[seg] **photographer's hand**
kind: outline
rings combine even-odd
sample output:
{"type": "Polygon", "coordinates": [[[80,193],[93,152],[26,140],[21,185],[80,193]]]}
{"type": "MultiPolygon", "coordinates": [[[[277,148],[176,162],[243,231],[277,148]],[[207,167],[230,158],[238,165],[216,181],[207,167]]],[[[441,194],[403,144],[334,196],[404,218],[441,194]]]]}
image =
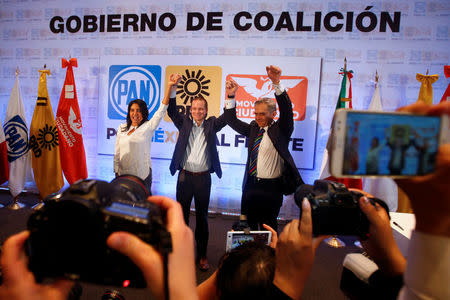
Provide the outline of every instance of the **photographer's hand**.
{"type": "Polygon", "coordinates": [[[286,225],[278,240],[276,251],[276,268],[273,283],[282,291],[290,297],[294,299],[299,299],[302,293],[313,264],[316,249],[326,236],[315,238],[312,235],[312,227],[311,208],[309,202],[304,199],[302,203],[302,216],[299,228],[299,220],[294,220],[286,225]]]}
{"type": "MultiPolygon", "coordinates": [[[[449,187],[450,169],[450,144],[440,145],[436,157],[435,172],[422,176],[418,176],[407,179],[397,179],[396,182],[404,191],[409,197],[416,219],[416,230],[429,234],[450,237],[450,191],[449,187]]],[[[447,101],[433,106],[427,105],[421,102],[401,108],[400,111],[408,112],[418,114],[433,115],[437,116],[446,115],[450,116],[450,102],[447,101]]]]}
{"type": "Polygon", "coordinates": [[[394,239],[389,218],[385,210],[377,203],[373,206],[366,197],[361,197],[359,200],[359,204],[361,209],[368,219],[370,224],[369,229],[369,237],[365,240],[361,240],[361,244],[369,255],[375,262],[382,273],[388,276],[394,276],[403,274],[406,267],[406,261],[398,247],[394,239]]]}
{"type": "Polygon", "coordinates": [[[276,231],[271,227],[269,225],[263,224],[262,226],[267,230],[271,232],[272,232],[272,237],[269,246],[275,249],[277,245],[278,237],[278,235],[276,231]]]}
{"type": "Polygon", "coordinates": [[[67,280],[57,280],[50,284],[40,284],[36,283],[34,276],[27,268],[27,258],[24,252],[24,244],[29,235],[29,231],[23,231],[7,239],[2,248],[2,255],[0,261],[3,273],[3,283],[0,287],[0,299],[17,300],[60,300],[66,300],[74,282],[67,280]]]}
{"type": "MultiPolygon", "coordinates": [[[[170,299],[197,299],[194,249],[193,234],[189,227],[185,224],[180,204],[169,198],[161,196],[152,196],[147,200],[159,206],[166,211],[167,225],[167,229],[171,234],[173,251],[168,255],[168,271],[170,299]]],[[[117,232],[110,235],[107,241],[108,246],[116,250],[129,257],[141,270],[153,295],[158,299],[164,299],[163,264],[163,259],[158,251],[132,234],[124,232],[117,232]]]]}

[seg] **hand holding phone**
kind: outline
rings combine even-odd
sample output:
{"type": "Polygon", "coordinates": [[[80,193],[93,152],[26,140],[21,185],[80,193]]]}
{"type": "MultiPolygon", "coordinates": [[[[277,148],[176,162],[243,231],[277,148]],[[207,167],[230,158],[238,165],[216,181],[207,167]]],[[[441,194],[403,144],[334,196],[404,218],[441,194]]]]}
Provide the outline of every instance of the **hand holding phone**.
{"type": "Polygon", "coordinates": [[[435,167],[436,154],[439,145],[450,142],[449,131],[449,117],[427,116],[403,113],[387,113],[360,111],[341,109],[336,111],[332,130],[331,155],[330,166],[331,174],[336,177],[388,176],[393,177],[407,177],[432,173],[435,167]]]}
{"type": "Polygon", "coordinates": [[[272,237],[272,232],[268,231],[251,231],[247,234],[243,231],[228,231],[227,234],[226,250],[227,252],[247,242],[253,241],[258,242],[265,243],[263,244],[269,245],[271,241],[272,237]]]}

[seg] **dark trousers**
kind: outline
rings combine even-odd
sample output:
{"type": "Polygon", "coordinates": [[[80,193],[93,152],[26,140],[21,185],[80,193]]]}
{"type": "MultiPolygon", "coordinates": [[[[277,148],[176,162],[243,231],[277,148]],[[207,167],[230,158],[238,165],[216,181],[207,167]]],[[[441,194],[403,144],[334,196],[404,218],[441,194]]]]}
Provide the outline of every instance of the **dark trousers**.
{"type": "Polygon", "coordinates": [[[252,230],[265,230],[262,226],[262,224],[267,224],[275,230],[278,228],[277,219],[283,200],[283,194],[281,188],[281,179],[258,179],[250,175],[243,190],[241,205],[241,214],[246,215],[248,224],[252,230]]]}
{"type": "Polygon", "coordinates": [[[144,180],[144,181],[146,188],[147,189],[150,196],[152,195],[151,191],[152,179],[152,170],[150,167],[149,174],[144,180]]]}
{"type": "Polygon", "coordinates": [[[211,177],[210,172],[199,175],[195,175],[181,170],[178,176],[176,197],[178,202],[180,203],[183,209],[184,220],[187,225],[189,224],[190,208],[193,197],[195,202],[196,218],[195,236],[197,247],[197,254],[198,258],[206,257],[209,236],[208,221],[208,210],[210,198],[211,186],[211,177]]]}

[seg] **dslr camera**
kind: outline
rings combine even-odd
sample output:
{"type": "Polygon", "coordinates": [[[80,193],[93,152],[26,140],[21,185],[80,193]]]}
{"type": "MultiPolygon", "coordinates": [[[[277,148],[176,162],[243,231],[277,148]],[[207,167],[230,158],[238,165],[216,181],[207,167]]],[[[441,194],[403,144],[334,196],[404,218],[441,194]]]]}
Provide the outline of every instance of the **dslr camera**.
{"type": "Polygon", "coordinates": [[[171,237],[165,226],[165,216],[157,205],[147,202],[148,193],[143,182],[140,178],[130,175],[116,177],[111,183],[98,180],[82,180],[75,183],[60,194],[53,194],[45,199],[44,206],[29,217],[27,225],[30,235],[26,243],[26,252],[29,258],[29,268],[34,274],[38,283],[47,278],[65,277],[69,279],[115,286],[146,287],[146,282],[139,268],[127,257],[109,248],[106,244],[106,240],[110,234],[116,231],[125,231],[130,232],[157,249],[163,254],[168,254],[172,251],[171,237]]]}
{"type": "MultiPolygon", "coordinates": [[[[310,202],[314,235],[355,235],[361,238],[367,238],[369,227],[369,222],[367,218],[360,208],[358,201],[362,194],[354,191],[349,191],[344,184],[325,180],[315,180],[314,185],[303,184],[298,187],[294,196],[295,202],[300,209],[300,220],[302,211],[301,206],[302,201],[305,197],[310,202]]],[[[383,207],[389,215],[389,210],[385,202],[377,198],[369,198],[370,203],[375,206],[376,203],[383,207]]]]}

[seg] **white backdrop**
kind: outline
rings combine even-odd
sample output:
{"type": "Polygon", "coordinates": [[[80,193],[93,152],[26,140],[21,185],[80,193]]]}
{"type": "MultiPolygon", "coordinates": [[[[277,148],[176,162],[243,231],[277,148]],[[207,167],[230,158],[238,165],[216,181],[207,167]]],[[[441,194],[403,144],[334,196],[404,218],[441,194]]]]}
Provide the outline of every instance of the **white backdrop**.
{"type": "MultiPolygon", "coordinates": [[[[28,124],[31,120],[37,95],[38,71],[45,63],[52,73],[48,80],[49,94],[55,113],[65,74],[60,64],[61,57],[77,57],[79,66],[74,71],[83,124],[83,135],[86,149],[89,177],[110,180],[113,176],[111,155],[98,155],[99,128],[97,123],[104,115],[101,104],[107,101],[102,94],[102,75],[107,73],[106,65],[101,63],[103,59],[116,56],[119,62],[125,55],[130,61],[122,64],[148,65],[142,58],[164,58],[164,62],[158,60],[157,64],[186,65],[194,64],[219,66],[223,67],[223,79],[230,72],[247,72],[243,74],[264,74],[264,64],[281,64],[288,71],[287,61],[300,62],[302,58],[321,58],[318,110],[311,115],[318,115],[314,154],[308,155],[311,166],[303,169],[301,160],[296,161],[305,182],[311,183],[318,175],[328,132],[338,93],[341,77],[337,74],[347,56],[349,70],[353,69],[353,108],[366,110],[372,95],[375,70],[380,74],[381,96],[384,109],[391,110],[416,101],[420,85],[415,78],[416,73],[440,74],[440,79],[433,85],[435,104],[439,101],[448,83],[443,73],[443,66],[450,63],[450,4],[449,0],[423,1],[268,1],[184,1],[170,2],[129,0],[124,5],[122,1],[4,1],[0,13],[0,117],[4,119],[16,68],[20,67],[20,77],[28,124]],[[228,61],[248,61],[245,67],[234,70],[225,70],[228,61]],[[143,13],[150,19],[155,14],[155,28],[147,27],[140,32],[144,18],[143,13]],[[205,18],[205,24],[198,25],[200,13],[205,18]],[[248,24],[249,30],[238,30],[248,24]],[[221,62],[210,62],[218,56],[221,62]],[[189,20],[193,20],[191,28],[187,25],[189,20]],[[133,27],[134,14],[138,19],[133,27]],[[63,28],[63,33],[52,33],[63,28]]],[[[238,163],[222,163],[224,175],[221,181],[214,175],[211,210],[239,211],[243,166],[238,163]]],[[[170,153],[165,153],[164,159],[153,158],[154,178],[153,192],[175,196],[176,177],[170,176],[168,169],[170,153]]],[[[295,216],[297,211],[291,199],[286,199],[281,216],[295,216]]],[[[303,75],[303,69],[286,75],[303,75]]],[[[35,185],[31,181],[26,187],[33,189],[35,185]]]]}

